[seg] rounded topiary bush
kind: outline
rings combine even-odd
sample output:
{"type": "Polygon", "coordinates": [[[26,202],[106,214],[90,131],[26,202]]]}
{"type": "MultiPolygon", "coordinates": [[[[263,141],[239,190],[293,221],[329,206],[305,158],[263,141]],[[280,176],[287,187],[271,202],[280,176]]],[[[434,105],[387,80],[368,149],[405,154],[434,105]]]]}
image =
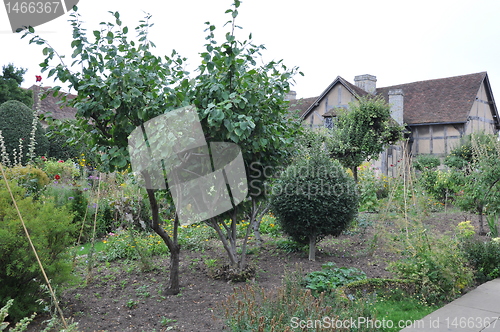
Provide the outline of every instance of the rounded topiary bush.
{"type": "MultiPolygon", "coordinates": [[[[6,151],[9,159],[11,163],[14,163],[14,150],[18,155],[19,149],[19,141],[21,138],[23,156],[21,161],[24,165],[27,160],[28,146],[29,146],[33,123],[34,115],[32,110],[24,104],[18,101],[12,100],[0,105],[0,127],[5,145],[6,151]]],[[[47,151],[48,141],[44,130],[38,121],[36,123],[35,142],[36,140],[35,153],[37,155],[45,155],[47,151]]]]}
{"type": "Polygon", "coordinates": [[[271,204],[274,213],[284,232],[290,236],[296,241],[303,243],[309,243],[309,259],[314,261],[315,251],[315,244],[325,236],[329,235],[336,236],[340,235],[356,217],[358,209],[358,196],[354,180],[346,172],[339,162],[330,158],[325,153],[314,153],[306,159],[298,161],[287,168],[273,188],[271,204]]]}

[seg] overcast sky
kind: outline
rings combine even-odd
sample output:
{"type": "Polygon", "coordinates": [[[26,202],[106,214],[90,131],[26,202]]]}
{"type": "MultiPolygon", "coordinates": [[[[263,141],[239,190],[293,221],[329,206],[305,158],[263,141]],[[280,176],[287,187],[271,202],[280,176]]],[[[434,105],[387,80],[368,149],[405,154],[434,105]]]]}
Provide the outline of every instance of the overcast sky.
{"type": "MultiPolygon", "coordinates": [[[[299,98],[317,96],[339,75],[354,84],[354,75],[371,74],[376,76],[378,87],[487,71],[495,97],[500,101],[500,0],[424,0],[412,1],[390,0],[311,0],[305,1],[275,0],[243,0],[237,21],[246,37],[251,31],[255,43],[266,45],[264,61],[283,59],[286,66],[298,66],[305,76],[297,76],[294,88],[299,98]]],[[[224,31],[221,25],[230,18],[223,12],[230,7],[231,0],[154,1],[150,0],[81,0],[78,6],[89,31],[99,28],[98,22],[112,20],[108,11],[119,11],[123,22],[132,30],[144,16],[144,12],[152,13],[154,25],[149,38],[157,45],[156,55],[170,54],[173,48],[187,58],[193,69],[199,62],[198,52],[202,52],[206,34],[204,22],[209,21],[217,26],[216,35],[222,40],[224,31]]],[[[5,7],[0,8],[0,66],[10,63],[28,69],[23,86],[28,87],[35,83],[35,75],[41,74],[38,65],[44,59],[39,46],[31,45],[18,34],[12,34],[5,7]]],[[[67,15],[37,27],[36,32],[49,41],[57,51],[70,57],[71,30],[67,15]]],[[[52,80],[44,78],[43,85],[55,85],[52,80]]]]}

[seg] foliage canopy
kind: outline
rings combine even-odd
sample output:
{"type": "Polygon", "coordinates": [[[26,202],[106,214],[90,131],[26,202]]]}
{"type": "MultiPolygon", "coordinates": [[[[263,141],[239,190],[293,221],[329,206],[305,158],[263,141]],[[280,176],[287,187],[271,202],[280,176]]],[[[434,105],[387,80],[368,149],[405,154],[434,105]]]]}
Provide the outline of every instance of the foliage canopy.
{"type": "Polygon", "coordinates": [[[358,202],[358,196],[355,182],[345,171],[339,162],[330,158],[327,154],[320,151],[289,166],[279,179],[274,187],[272,202],[272,209],[284,232],[298,242],[310,244],[310,259],[314,260],[315,243],[327,235],[339,236],[345,230],[354,219],[357,214],[358,202]]]}
{"type": "Polygon", "coordinates": [[[13,64],[9,64],[2,67],[2,75],[0,75],[0,105],[5,102],[11,100],[16,100],[21,102],[27,106],[27,107],[31,108],[33,104],[33,94],[31,90],[26,90],[21,88],[20,86],[24,79],[23,76],[26,72],[26,69],[20,68],[16,68],[13,64]]]}

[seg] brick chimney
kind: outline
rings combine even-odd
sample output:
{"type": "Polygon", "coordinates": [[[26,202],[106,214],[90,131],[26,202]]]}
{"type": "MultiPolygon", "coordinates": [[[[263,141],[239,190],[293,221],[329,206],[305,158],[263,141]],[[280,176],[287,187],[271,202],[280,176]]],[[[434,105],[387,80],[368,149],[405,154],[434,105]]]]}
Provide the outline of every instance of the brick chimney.
{"type": "Polygon", "coordinates": [[[403,123],[404,98],[404,94],[402,89],[395,89],[393,90],[389,90],[388,95],[388,101],[390,106],[391,114],[392,118],[400,125],[404,124],[403,123]]]}
{"type": "Polygon", "coordinates": [[[377,82],[376,76],[365,74],[366,75],[361,75],[355,76],[354,80],[356,86],[371,94],[375,94],[376,92],[376,80],[377,82]]]}
{"type": "Polygon", "coordinates": [[[297,95],[296,91],[290,90],[285,97],[285,100],[289,101],[294,100],[296,99],[296,95],[297,95]]]}

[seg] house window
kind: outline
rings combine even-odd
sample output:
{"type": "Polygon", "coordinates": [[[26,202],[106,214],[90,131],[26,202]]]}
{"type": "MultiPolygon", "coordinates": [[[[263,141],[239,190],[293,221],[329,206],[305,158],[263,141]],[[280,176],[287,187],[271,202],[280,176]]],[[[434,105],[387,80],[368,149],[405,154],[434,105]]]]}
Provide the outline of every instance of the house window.
{"type": "Polygon", "coordinates": [[[334,125],[333,121],[333,117],[325,117],[324,120],[324,126],[329,129],[333,129],[334,125]]]}

